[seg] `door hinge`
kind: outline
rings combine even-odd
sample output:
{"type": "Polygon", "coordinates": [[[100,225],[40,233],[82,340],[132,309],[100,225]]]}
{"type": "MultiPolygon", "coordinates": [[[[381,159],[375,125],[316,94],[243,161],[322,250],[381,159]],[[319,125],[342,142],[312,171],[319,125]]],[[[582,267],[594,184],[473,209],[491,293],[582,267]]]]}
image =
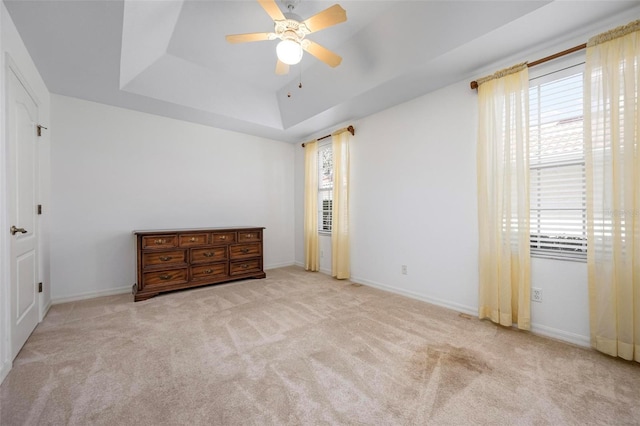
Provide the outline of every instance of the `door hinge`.
{"type": "Polygon", "coordinates": [[[43,284],[41,281],[38,285],[38,292],[41,293],[43,292],[43,284]]]}
{"type": "Polygon", "coordinates": [[[43,129],[47,130],[48,128],[38,124],[37,127],[37,136],[42,136],[42,132],[40,131],[43,129]]]}
{"type": "Polygon", "coordinates": [[[38,215],[42,215],[42,205],[40,204],[38,204],[37,209],[37,213],[38,215]]]}

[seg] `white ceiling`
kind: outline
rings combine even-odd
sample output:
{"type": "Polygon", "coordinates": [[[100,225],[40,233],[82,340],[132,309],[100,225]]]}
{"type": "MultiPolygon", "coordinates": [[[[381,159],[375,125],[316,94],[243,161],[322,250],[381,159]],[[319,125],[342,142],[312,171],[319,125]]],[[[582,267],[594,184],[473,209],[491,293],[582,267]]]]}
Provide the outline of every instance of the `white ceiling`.
{"type": "MultiPolygon", "coordinates": [[[[341,55],[344,59],[339,67],[331,68],[308,54],[287,76],[275,75],[275,40],[233,45],[225,41],[225,34],[273,31],[273,22],[255,0],[216,1],[206,0],[151,1],[131,0],[3,0],[41,74],[51,92],[289,142],[298,142],[336,125],[368,115],[465,78],[478,77],[477,72],[493,62],[542,45],[554,43],[614,15],[629,14],[629,21],[638,18],[638,1],[471,1],[399,0],[387,1],[347,0],[339,2],[347,12],[348,21],[307,37],[341,55]]],[[[335,1],[301,1],[294,11],[305,19],[332,5],[335,1]]],[[[277,0],[284,12],[286,5],[277,0]]]]}

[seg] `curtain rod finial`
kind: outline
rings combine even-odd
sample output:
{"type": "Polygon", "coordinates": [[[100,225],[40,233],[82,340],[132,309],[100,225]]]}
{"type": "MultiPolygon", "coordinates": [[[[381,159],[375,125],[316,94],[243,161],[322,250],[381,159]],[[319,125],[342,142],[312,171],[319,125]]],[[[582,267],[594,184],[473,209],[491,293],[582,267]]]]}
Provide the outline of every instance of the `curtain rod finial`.
{"type": "Polygon", "coordinates": [[[351,125],[347,127],[347,129],[352,135],[353,137],[355,134],[355,130],[353,126],[351,125]]]}

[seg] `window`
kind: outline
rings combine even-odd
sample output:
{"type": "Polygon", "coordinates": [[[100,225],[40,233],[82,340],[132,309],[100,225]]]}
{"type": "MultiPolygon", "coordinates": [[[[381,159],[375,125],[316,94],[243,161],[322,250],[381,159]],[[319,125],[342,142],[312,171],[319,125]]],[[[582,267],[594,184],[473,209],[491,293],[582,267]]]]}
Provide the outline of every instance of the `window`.
{"type": "Polygon", "coordinates": [[[331,141],[318,145],[318,169],[319,173],[318,182],[318,205],[319,211],[318,218],[319,222],[318,227],[319,232],[331,233],[332,227],[332,211],[333,189],[333,155],[331,141]]]}
{"type": "Polygon", "coordinates": [[[586,260],[586,208],[585,163],[583,136],[583,79],[582,64],[530,81],[530,214],[531,252],[533,256],[578,260],[586,260]]]}

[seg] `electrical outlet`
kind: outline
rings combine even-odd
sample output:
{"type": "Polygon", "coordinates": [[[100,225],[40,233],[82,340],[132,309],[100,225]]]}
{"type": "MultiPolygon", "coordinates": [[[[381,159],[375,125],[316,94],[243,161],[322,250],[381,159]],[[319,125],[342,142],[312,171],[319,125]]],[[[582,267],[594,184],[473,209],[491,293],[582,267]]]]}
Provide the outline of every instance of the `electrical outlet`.
{"type": "Polygon", "coordinates": [[[407,275],[408,274],[407,269],[407,265],[401,265],[401,272],[403,275],[407,275]]]}
{"type": "Polygon", "coordinates": [[[540,288],[532,288],[531,297],[532,301],[541,303],[542,301],[542,289],[540,288]]]}

